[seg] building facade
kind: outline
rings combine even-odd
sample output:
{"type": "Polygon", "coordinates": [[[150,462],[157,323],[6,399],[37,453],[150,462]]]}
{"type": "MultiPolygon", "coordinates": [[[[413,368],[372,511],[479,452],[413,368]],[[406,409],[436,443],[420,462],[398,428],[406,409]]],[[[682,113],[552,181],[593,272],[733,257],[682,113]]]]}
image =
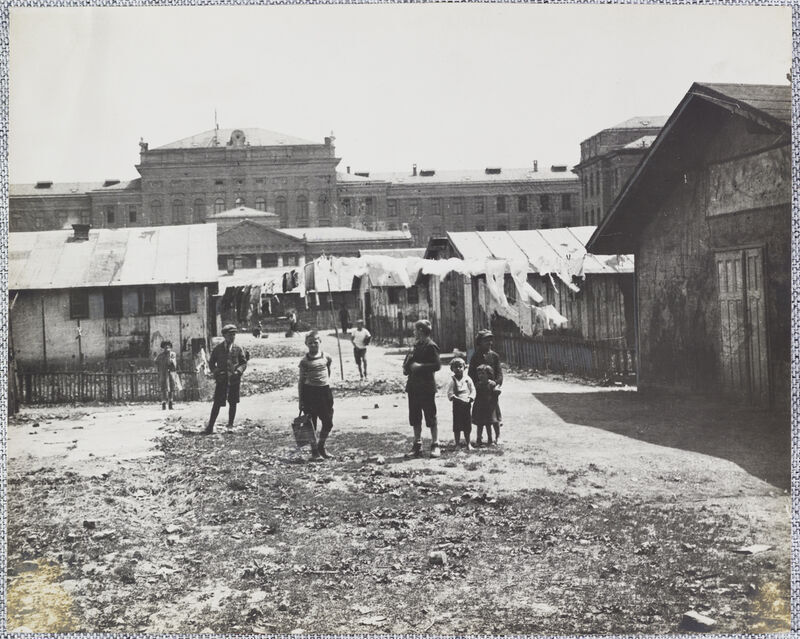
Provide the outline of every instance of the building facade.
{"type": "Polygon", "coordinates": [[[322,144],[260,129],[216,129],[151,149],[146,142],[140,142],[139,178],[127,181],[110,180],[100,183],[61,184],[46,181],[10,185],[10,231],[56,230],[74,223],[87,223],[97,228],[173,225],[219,221],[217,216],[239,205],[271,214],[279,228],[347,227],[370,231],[400,231],[407,223],[416,246],[425,246],[430,236],[444,236],[445,231],[534,229],[580,224],[581,198],[578,181],[563,165],[540,170],[535,161],[529,169],[490,167],[477,171],[440,171],[428,169],[382,174],[339,172],[333,137],[326,137],[322,144]]]}
{"type": "Polygon", "coordinates": [[[791,93],[790,86],[693,84],[586,247],[592,252],[634,252],[636,261],[637,340],[639,389],[664,387],[677,390],[710,393],[748,401],[756,405],[788,408],[790,392],[791,332],[791,93]]]}
{"type": "Polygon", "coordinates": [[[581,161],[572,169],[580,181],[582,205],[580,222],[585,225],[597,225],[603,219],[617,195],[627,181],[666,121],[665,115],[651,117],[635,117],[603,130],[581,142],[581,161]]]}

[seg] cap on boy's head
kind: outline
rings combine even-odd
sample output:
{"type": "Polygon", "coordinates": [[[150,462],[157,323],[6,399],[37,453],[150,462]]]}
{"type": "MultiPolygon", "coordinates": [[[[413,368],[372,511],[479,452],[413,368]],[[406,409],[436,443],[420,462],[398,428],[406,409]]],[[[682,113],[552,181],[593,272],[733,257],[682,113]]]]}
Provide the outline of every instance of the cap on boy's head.
{"type": "Polygon", "coordinates": [[[223,335],[230,333],[236,333],[238,330],[237,326],[232,324],[228,324],[223,327],[221,331],[223,335]]]}
{"type": "Polygon", "coordinates": [[[451,360],[450,364],[450,368],[453,369],[459,366],[463,368],[465,365],[465,363],[463,359],[459,357],[456,357],[451,360]]]}
{"type": "Polygon", "coordinates": [[[171,341],[166,340],[161,342],[160,347],[163,349],[167,347],[172,347],[172,345],[171,341]]]}
{"type": "Polygon", "coordinates": [[[364,320],[360,318],[356,320],[357,325],[362,325],[364,324],[364,320]]]}
{"type": "Polygon", "coordinates": [[[430,335],[432,331],[432,327],[430,321],[423,319],[417,320],[414,325],[414,328],[419,330],[426,334],[426,335],[430,335]]]}
{"type": "Polygon", "coordinates": [[[305,337],[305,342],[307,343],[311,340],[315,339],[319,336],[319,332],[315,329],[313,329],[309,331],[305,337]]]}
{"type": "Polygon", "coordinates": [[[486,329],[482,329],[477,333],[476,338],[476,343],[479,344],[488,339],[493,339],[493,334],[490,330],[486,329]]]}

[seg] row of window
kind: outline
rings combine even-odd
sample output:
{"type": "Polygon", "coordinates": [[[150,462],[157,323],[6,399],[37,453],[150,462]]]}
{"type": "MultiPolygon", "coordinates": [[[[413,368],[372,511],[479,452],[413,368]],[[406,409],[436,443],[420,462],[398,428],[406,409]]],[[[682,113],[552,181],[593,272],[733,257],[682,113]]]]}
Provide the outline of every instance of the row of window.
{"type": "MultiPolygon", "coordinates": [[[[190,185],[193,187],[203,187],[207,184],[211,184],[216,187],[229,185],[244,186],[250,179],[256,187],[264,187],[269,183],[278,186],[285,186],[289,184],[290,180],[304,184],[309,181],[321,184],[331,184],[331,175],[317,175],[315,176],[302,176],[290,178],[286,176],[280,176],[269,178],[262,177],[248,178],[239,177],[235,178],[215,178],[208,180],[201,178],[174,179],[167,182],[171,188],[184,188],[190,185]]],[[[155,190],[163,188],[165,182],[161,180],[147,180],[145,187],[155,190]]]]}
{"type": "MultiPolygon", "coordinates": [[[[534,211],[534,195],[519,195],[515,196],[499,195],[494,198],[495,211],[499,213],[510,213],[513,208],[522,213],[534,211]]],[[[459,197],[450,198],[450,209],[455,216],[462,216],[467,212],[468,202],[472,202],[472,212],[477,215],[485,215],[485,199],[482,195],[471,198],[459,197]]],[[[560,210],[573,210],[572,194],[566,193],[558,195],[542,194],[538,195],[538,207],[541,212],[553,212],[554,199],[560,198],[560,210]]],[[[430,215],[435,216],[442,215],[445,202],[443,198],[433,198],[428,201],[430,215]]],[[[389,199],[387,203],[387,217],[398,217],[399,201],[389,199]]],[[[420,201],[416,199],[406,200],[409,214],[414,217],[420,213],[420,201]]]]}
{"type": "MultiPolygon", "coordinates": [[[[178,285],[170,288],[170,309],[161,309],[161,314],[182,314],[191,312],[190,290],[188,286],[178,285]]],[[[103,318],[123,318],[123,288],[109,288],[103,290],[103,318]]],[[[70,293],[69,307],[71,319],[90,319],[89,289],[72,289],[70,293]]],[[[152,287],[144,287],[137,290],[136,302],[137,306],[131,315],[155,315],[159,310],[156,306],[156,289],[152,287]]]]}
{"type": "MultiPolygon", "coordinates": [[[[234,256],[230,255],[218,255],[218,269],[223,270],[228,268],[229,259],[233,261],[233,267],[236,269],[249,268],[258,268],[258,259],[260,256],[261,268],[275,267],[279,266],[279,255],[274,253],[266,253],[259,256],[253,255],[234,256]]],[[[294,266],[298,265],[298,254],[282,254],[281,266],[294,266]]]]}

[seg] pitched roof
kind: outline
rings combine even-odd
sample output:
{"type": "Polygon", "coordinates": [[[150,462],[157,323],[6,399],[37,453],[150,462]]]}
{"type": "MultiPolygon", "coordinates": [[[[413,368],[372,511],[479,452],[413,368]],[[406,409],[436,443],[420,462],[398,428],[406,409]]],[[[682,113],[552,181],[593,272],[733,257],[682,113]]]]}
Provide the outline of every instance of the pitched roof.
{"type": "Polygon", "coordinates": [[[426,252],[426,248],[396,248],[392,249],[361,249],[358,254],[362,257],[369,255],[382,255],[396,258],[407,257],[416,257],[423,258],[426,252]]]}
{"type": "MultiPolygon", "coordinates": [[[[640,200],[640,194],[649,202],[658,197],[659,189],[665,188],[663,167],[660,173],[657,164],[669,163],[674,173],[674,164],[690,162],[688,158],[684,157],[673,148],[677,140],[691,137],[691,147],[700,148],[703,144],[697,137],[697,125],[694,130],[687,129],[691,124],[683,124],[683,113],[699,102],[715,105],[733,114],[753,121],[776,134],[774,143],[778,143],[782,136],[785,143],[789,144],[791,140],[791,86],[785,85],[708,84],[694,83],[671,115],[628,181],[612,204],[608,213],[587,243],[588,249],[605,252],[630,250],[631,238],[646,219],[640,206],[634,206],[634,200],[640,200]]],[[[709,133],[706,126],[703,133],[709,133]]]]}
{"type": "Polygon", "coordinates": [[[49,289],[217,282],[216,224],[207,224],[90,230],[88,240],[75,242],[73,230],[9,233],[9,290],[49,289]]]}
{"type": "Polygon", "coordinates": [[[386,240],[406,240],[410,238],[410,233],[403,231],[368,231],[346,227],[321,227],[315,228],[304,227],[300,228],[281,228],[276,230],[299,239],[304,239],[309,242],[344,241],[364,241],[385,239],[386,240]]]}
{"type": "Polygon", "coordinates": [[[513,231],[467,232],[448,232],[447,236],[462,259],[498,259],[526,261],[536,263],[555,263],[559,260],[584,259],[583,272],[589,274],[633,273],[633,260],[627,256],[614,256],[586,255],[585,245],[595,228],[594,226],[513,231]]]}
{"type": "Polygon", "coordinates": [[[499,172],[487,173],[485,169],[443,170],[434,170],[432,175],[421,175],[428,170],[423,168],[414,176],[407,172],[390,172],[370,173],[368,179],[358,176],[346,175],[346,181],[355,182],[360,180],[367,181],[384,181],[396,184],[414,184],[418,185],[438,183],[473,183],[529,181],[550,181],[555,180],[578,181],[578,177],[566,170],[562,171],[554,171],[547,167],[540,166],[536,172],[531,168],[508,168],[496,167],[499,172]]]}
{"type": "Polygon", "coordinates": [[[126,181],[108,180],[101,182],[58,182],[42,181],[35,183],[25,183],[9,184],[9,197],[65,196],[76,196],[85,195],[92,191],[107,192],[105,191],[136,190],[141,189],[141,177],[126,181]]]}
{"type": "Polygon", "coordinates": [[[267,211],[263,211],[243,206],[241,206],[236,208],[227,210],[220,213],[207,216],[207,219],[215,219],[262,218],[278,218],[277,214],[267,211]]]}
{"type": "Polygon", "coordinates": [[[229,128],[217,130],[213,129],[206,131],[157,147],[153,150],[226,147],[234,131],[240,131],[244,133],[245,139],[245,145],[253,147],[294,146],[319,145],[319,143],[260,128],[248,128],[240,129],[229,128]]]}

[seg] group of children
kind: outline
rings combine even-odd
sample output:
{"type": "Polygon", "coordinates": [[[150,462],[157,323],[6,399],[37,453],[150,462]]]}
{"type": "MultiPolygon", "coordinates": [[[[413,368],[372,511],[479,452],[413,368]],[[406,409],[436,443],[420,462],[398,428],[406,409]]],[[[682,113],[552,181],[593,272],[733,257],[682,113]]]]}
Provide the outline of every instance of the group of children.
{"type": "MultiPolygon", "coordinates": [[[[453,408],[453,431],[456,448],[459,448],[462,433],[468,450],[472,448],[470,437],[473,423],[477,428],[476,446],[482,446],[485,428],[488,446],[498,442],[500,433],[501,415],[498,401],[503,378],[499,355],[492,350],[493,336],[489,330],[481,330],[476,337],[476,349],[465,376],[465,361],[459,357],[454,358],[449,365],[453,373],[447,392],[453,408]]],[[[441,366],[438,347],[431,338],[431,323],[420,319],[414,326],[416,344],[403,363],[403,372],[408,377],[406,388],[408,397],[409,421],[414,433],[413,445],[406,458],[422,456],[422,425],[423,417],[431,435],[430,457],[437,458],[441,455],[438,437],[435,373],[441,366]]],[[[305,341],[308,351],[299,364],[298,394],[299,410],[312,418],[315,429],[319,420],[322,427],[317,440],[312,446],[312,461],[334,458],[326,448],[326,443],[333,426],[334,399],[330,386],[332,357],[321,350],[321,339],[318,331],[312,330],[306,336],[305,341]]]]}

